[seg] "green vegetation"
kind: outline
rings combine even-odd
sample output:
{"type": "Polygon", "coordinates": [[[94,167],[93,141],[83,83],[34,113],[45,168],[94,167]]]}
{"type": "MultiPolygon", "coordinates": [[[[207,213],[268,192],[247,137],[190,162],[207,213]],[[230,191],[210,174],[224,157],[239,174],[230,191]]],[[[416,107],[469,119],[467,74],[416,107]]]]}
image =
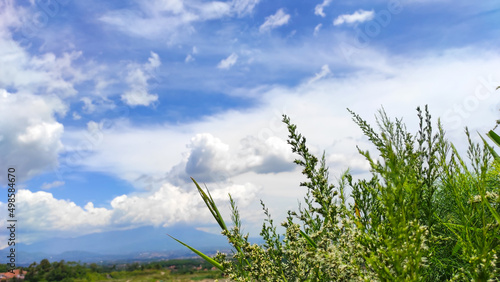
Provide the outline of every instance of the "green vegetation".
{"type": "Polygon", "coordinates": [[[196,281],[204,279],[220,279],[222,276],[220,270],[212,270],[212,265],[201,259],[180,259],[152,262],[141,264],[137,262],[128,264],[110,265],[86,264],[82,265],[76,262],[65,262],[63,261],[50,263],[46,258],[39,263],[32,263],[25,271],[25,281],[74,281],[76,282],[99,281],[196,281]]]}
{"type": "MultiPolygon", "coordinates": [[[[241,233],[241,222],[236,205],[231,198],[233,228],[227,227],[208,191],[204,191],[193,178],[197,189],[234,249],[232,256],[220,253],[213,258],[203,257],[211,264],[221,269],[226,277],[238,281],[500,281],[500,261],[498,257],[500,238],[500,158],[486,142],[474,144],[467,129],[465,133],[469,146],[465,160],[447,139],[439,121],[435,132],[427,106],[424,111],[416,108],[420,123],[416,134],[409,133],[402,120],[390,120],[382,109],[377,117],[378,131],[352,111],[353,119],[377,150],[375,155],[358,147],[359,152],[370,164],[371,178],[354,180],[349,171],[343,172],[337,184],[330,183],[324,154],[319,158],[310,153],[306,145],[306,140],[285,115],[282,121],[287,124],[292,151],[301,157],[294,162],[302,167],[307,180],[299,185],[306,187],[305,206],[289,212],[287,218],[281,225],[287,229],[284,234],[279,234],[267,208],[262,204],[268,219],[264,222],[261,235],[265,241],[264,245],[249,244],[247,235],[241,233]]],[[[500,137],[490,131],[487,135],[500,145],[500,137]]]]}

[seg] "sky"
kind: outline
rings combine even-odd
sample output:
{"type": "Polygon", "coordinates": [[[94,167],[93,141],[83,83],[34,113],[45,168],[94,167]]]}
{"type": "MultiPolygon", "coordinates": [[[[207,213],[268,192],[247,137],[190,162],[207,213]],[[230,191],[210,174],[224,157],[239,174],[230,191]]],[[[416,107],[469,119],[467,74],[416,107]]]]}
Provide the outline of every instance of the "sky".
{"type": "MultiPolygon", "coordinates": [[[[500,6],[496,0],[475,1],[427,0],[313,0],[309,1],[261,0],[135,0],[113,1],[30,0],[26,1],[0,0],[0,185],[4,194],[0,199],[0,221],[7,221],[7,169],[14,166],[16,173],[16,212],[20,242],[31,243],[41,240],[150,226],[174,227],[182,225],[217,233],[217,228],[189,177],[206,184],[229,221],[228,192],[239,206],[245,230],[256,236],[264,218],[259,201],[264,201],[277,223],[283,222],[287,210],[295,209],[306,192],[299,184],[304,179],[287,142],[287,128],[280,120],[285,113],[306,137],[312,152],[319,155],[324,151],[333,183],[347,167],[355,177],[366,177],[369,167],[356,148],[373,149],[352,120],[347,107],[375,125],[375,116],[382,106],[390,117],[403,119],[410,131],[417,132],[416,107],[428,105],[435,122],[440,118],[449,140],[462,149],[465,145],[464,127],[481,133],[493,128],[499,116],[500,92],[494,89],[500,85],[500,6]]],[[[1,232],[0,247],[6,248],[8,234],[1,232]]]]}

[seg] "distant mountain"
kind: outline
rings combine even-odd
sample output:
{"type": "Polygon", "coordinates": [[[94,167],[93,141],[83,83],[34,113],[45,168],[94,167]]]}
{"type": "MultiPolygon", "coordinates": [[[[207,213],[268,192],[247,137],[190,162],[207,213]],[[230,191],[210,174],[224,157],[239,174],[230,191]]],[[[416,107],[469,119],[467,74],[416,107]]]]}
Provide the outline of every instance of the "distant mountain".
{"type": "MultiPolygon", "coordinates": [[[[51,261],[58,261],[62,259],[70,261],[92,262],[125,260],[129,259],[144,260],[156,258],[165,258],[184,257],[193,255],[189,250],[166,235],[169,234],[204,252],[213,253],[218,250],[227,251],[231,249],[224,236],[209,233],[197,230],[191,227],[181,226],[170,227],[172,228],[142,227],[130,230],[105,232],[86,235],[74,238],[64,238],[52,239],[31,244],[16,244],[17,264],[24,265],[47,258],[51,261]]],[[[7,248],[0,252],[2,257],[7,254],[7,248]]]]}

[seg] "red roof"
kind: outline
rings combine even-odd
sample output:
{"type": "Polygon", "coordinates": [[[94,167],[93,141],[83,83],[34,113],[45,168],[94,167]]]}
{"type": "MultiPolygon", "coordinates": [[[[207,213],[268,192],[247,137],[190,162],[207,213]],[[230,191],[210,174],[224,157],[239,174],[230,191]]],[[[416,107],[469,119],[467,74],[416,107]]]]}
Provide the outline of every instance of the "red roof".
{"type": "Polygon", "coordinates": [[[13,273],[11,272],[0,273],[0,276],[1,280],[5,280],[10,279],[15,277],[20,278],[24,278],[23,275],[20,274],[20,269],[14,269],[13,273]]]}

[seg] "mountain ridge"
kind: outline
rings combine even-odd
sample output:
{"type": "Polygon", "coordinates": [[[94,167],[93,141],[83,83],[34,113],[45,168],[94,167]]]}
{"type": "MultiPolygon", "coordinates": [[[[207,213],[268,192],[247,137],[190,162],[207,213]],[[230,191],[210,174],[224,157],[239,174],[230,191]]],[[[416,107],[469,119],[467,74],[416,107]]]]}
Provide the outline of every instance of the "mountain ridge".
{"type": "MultiPolygon", "coordinates": [[[[229,252],[231,247],[224,236],[201,231],[192,227],[184,226],[175,226],[166,228],[160,227],[146,226],[133,229],[118,231],[111,231],[84,235],[73,238],[62,238],[39,241],[31,244],[16,243],[17,265],[28,265],[46,258],[50,261],[73,261],[90,262],[128,260],[149,260],[155,258],[161,259],[187,257],[197,256],[188,249],[169,237],[167,233],[201,251],[213,254],[217,251],[229,252]]],[[[8,255],[9,247],[0,251],[0,256],[8,255]]]]}

